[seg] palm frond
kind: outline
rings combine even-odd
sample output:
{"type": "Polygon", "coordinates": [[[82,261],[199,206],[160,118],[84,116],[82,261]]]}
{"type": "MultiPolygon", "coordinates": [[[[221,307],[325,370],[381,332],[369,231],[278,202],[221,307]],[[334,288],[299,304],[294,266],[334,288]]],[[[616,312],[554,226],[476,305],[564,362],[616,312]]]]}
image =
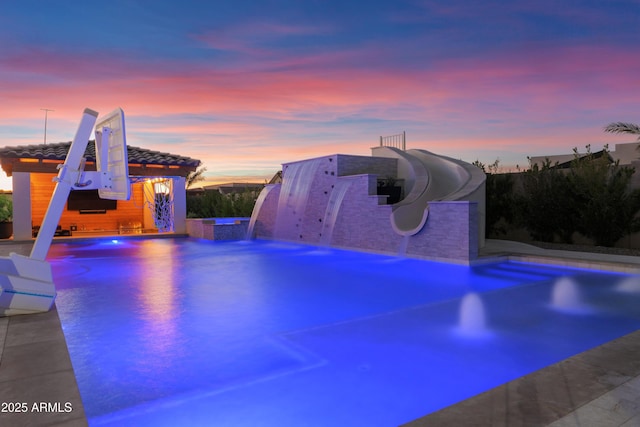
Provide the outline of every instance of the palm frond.
{"type": "Polygon", "coordinates": [[[189,173],[186,178],[186,188],[190,187],[197,182],[203,181],[205,178],[203,174],[207,171],[207,167],[202,167],[194,171],[189,173]]]}
{"type": "MultiPolygon", "coordinates": [[[[605,132],[614,133],[626,133],[631,134],[640,135],[640,128],[637,124],[621,122],[615,122],[607,125],[604,129],[605,132]]],[[[640,141],[640,137],[638,137],[639,142],[640,141]]]]}

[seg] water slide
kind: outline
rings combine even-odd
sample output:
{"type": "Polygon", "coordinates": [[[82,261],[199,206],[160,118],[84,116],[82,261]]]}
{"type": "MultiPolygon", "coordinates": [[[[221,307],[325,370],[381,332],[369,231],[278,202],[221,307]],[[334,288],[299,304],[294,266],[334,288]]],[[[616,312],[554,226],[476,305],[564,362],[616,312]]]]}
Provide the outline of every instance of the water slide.
{"type": "Polygon", "coordinates": [[[395,232],[404,236],[410,236],[420,232],[429,217],[429,201],[445,201],[468,200],[482,203],[480,216],[484,218],[484,205],[479,193],[485,181],[485,175],[481,170],[471,164],[447,157],[434,154],[425,150],[414,149],[405,151],[389,147],[375,147],[372,154],[377,157],[389,157],[398,159],[398,178],[404,179],[406,195],[404,199],[393,205],[391,217],[391,224],[395,232]]]}

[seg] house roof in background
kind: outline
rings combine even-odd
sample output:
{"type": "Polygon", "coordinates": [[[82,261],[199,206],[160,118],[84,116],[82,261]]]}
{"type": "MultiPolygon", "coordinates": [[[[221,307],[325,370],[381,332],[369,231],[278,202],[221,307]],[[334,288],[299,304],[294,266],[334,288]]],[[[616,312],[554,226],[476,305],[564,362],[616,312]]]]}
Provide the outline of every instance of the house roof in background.
{"type": "Polygon", "coordinates": [[[276,172],[273,177],[269,180],[268,184],[273,184],[282,183],[282,172],[281,170],[277,172],[276,172]]]}
{"type": "MultiPolygon", "coordinates": [[[[550,167],[558,169],[568,169],[572,167],[573,163],[576,158],[575,154],[566,154],[562,155],[540,156],[530,157],[531,165],[536,165],[541,168],[546,161],[550,161],[550,167]]],[[[592,153],[593,159],[599,159],[606,155],[608,163],[613,163],[616,161],[612,156],[613,152],[609,152],[603,150],[592,153]]],[[[577,158],[583,159],[589,155],[586,153],[580,153],[577,158]]]]}
{"type": "Polygon", "coordinates": [[[257,191],[262,189],[266,185],[263,183],[243,183],[233,182],[231,183],[215,184],[202,187],[202,191],[218,191],[223,194],[241,193],[249,191],[257,191]]]}

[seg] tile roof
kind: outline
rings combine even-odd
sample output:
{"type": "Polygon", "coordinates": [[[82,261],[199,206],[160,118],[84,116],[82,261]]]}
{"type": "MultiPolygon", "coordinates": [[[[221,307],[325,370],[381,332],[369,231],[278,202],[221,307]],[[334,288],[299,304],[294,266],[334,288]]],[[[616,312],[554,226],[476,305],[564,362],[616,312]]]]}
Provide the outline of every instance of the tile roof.
{"type": "MultiPolygon", "coordinates": [[[[0,158],[25,158],[38,159],[59,160],[64,161],[70,148],[71,142],[60,143],[41,144],[0,148],[0,158]]],[[[128,154],[128,160],[130,164],[148,164],[191,167],[198,167],[201,162],[199,160],[177,155],[130,146],[127,146],[128,154]]],[[[88,161],[95,162],[95,144],[90,140],[84,155],[88,161]]]]}

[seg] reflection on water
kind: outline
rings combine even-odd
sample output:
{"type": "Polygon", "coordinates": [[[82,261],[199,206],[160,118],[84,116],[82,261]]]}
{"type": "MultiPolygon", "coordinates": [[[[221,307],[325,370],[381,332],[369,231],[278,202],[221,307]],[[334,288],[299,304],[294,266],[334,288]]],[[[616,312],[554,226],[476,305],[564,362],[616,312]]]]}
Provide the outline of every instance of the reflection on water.
{"type": "Polygon", "coordinates": [[[137,304],[141,321],[139,322],[140,334],[144,338],[145,351],[153,356],[144,362],[152,370],[157,368],[157,364],[165,365],[164,358],[178,356],[173,352],[183,350],[178,344],[179,337],[179,326],[176,320],[180,312],[182,295],[179,289],[178,269],[180,261],[172,256],[172,247],[168,245],[157,245],[150,248],[148,255],[142,258],[139,263],[134,265],[130,273],[139,280],[139,284],[132,293],[137,299],[137,304]]]}

